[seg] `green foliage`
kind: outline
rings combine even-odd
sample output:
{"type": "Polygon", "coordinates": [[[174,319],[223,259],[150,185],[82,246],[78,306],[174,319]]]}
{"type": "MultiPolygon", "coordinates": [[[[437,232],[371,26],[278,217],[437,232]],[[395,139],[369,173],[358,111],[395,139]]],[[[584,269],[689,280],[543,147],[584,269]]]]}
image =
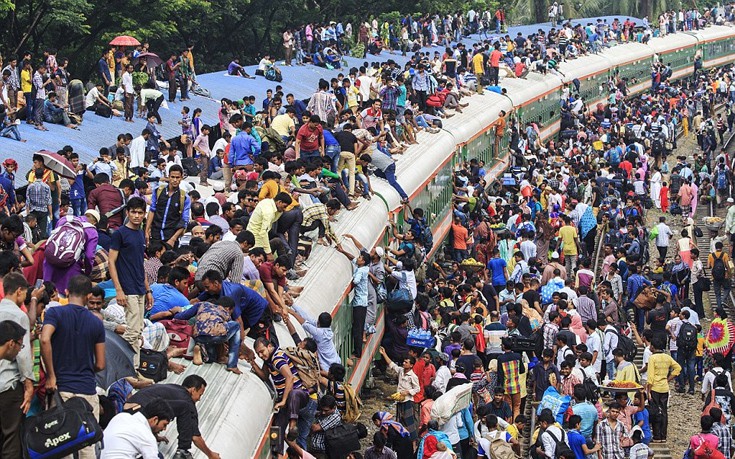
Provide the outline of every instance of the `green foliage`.
{"type": "MultiPolygon", "coordinates": [[[[388,21],[398,32],[401,18],[408,14],[417,17],[428,12],[443,14],[459,11],[466,12],[471,8],[479,12],[488,9],[492,12],[501,4],[505,6],[509,23],[515,24],[544,21],[549,0],[441,0],[418,0],[414,2],[387,0],[377,2],[358,0],[298,0],[290,2],[261,0],[0,0],[0,49],[5,57],[29,50],[38,58],[45,49],[57,50],[57,57],[69,57],[72,76],[87,79],[94,75],[96,62],[105,51],[110,40],[118,35],[130,35],[142,42],[150,42],[150,50],[166,60],[171,52],[179,52],[191,43],[195,44],[194,54],[197,72],[204,72],[222,68],[236,55],[244,62],[254,63],[266,51],[282,56],[282,33],[284,29],[311,22],[320,23],[339,18],[344,24],[351,23],[355,34],[360,23],[377,18],[380,23],[388,21]]],[[[638,0],[573,0],[565,3],[565,15],[574,17],[616,14],[655,18],[663,8],[690,7],[692,0],[653,0],[642,2],[638,0]]],[[[700,0],[700,7],[713,5],[718,0],[700,0]]],[[[353,41],[353,54],[365,53],[353,41]]]]}
{"type": "Polygon", "coordinates": [[[142,86],[147,82],[149,81],[149,76],[147,73],[143,72],[133,72],[132,76],[133,82],[133,86],[136,87],[142,86]]]}

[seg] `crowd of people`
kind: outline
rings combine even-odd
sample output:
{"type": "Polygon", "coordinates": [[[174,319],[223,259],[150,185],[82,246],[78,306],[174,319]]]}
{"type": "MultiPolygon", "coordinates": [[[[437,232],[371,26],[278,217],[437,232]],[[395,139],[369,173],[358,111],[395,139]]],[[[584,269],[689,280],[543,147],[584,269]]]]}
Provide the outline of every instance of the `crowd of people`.
{"type": "MultiPolygon", "coordinates": [[[[604,459],[650,456],[649,443],[668,441],[668,394],[701,392],[706,412],[690,445],[693,458],[715,449],[730,457],[729,421],[735,402],[729,377],[735,333],[726,313],[735,255],[735,211],[732,194],[734,160],[721,147],[735,120],[734,68],[696,69],[693,77],[676,83],[665,60],[653,65],[651,91],[629,98],[628,81],[613,73],[604,85],[608,103],[588,108],[574,83],[563,87],[560,138],[542,139],[536,122],[522,123],[501,111],[495,132],[495,149],[507,138],[511,180],[486,183],[484,163],[473,159],[455,170],[451,233],[436,262],[426,260],[435,243],[424,209],[412,207],[395,174],[395,158],[416,143],[418,131],[437,132],[444,118],[463,112],[465,98],[501,82],[500,65],[514,69],[505,77],[523,76],[524,59],[541,60],[547,71],[585,45],[554,31],[465,47],[460,42],[435,58],[415,50],[404,70],[391,61],[349,69],[330,81],[322,80],[307,102],[277,86],[262,98],[224,99],[216,114],[181,108],[181,137],[165,140],[158,131],[163,94],[147,82],[140,91],[149,125],[138,135],[122,133],[88,165],[68,145],[57,152],[75,168],[73,176],[54,170],[43,155],[34,156],[26,187],[16,190],[17,161],[7,158],[0,180],[0,275],[3,291],[0,312],[0,394],[3,457],[20,458],[23,416],[40,411],[47,394],[83,398],[106,430],[102,457],[157,457],[157,437],[174,418],[178,429],[177,457],[189,457],[192,444],[210,458],[220,457],[199,433],[196,407],[208,383],[195,374],[176,384],[166,384],[143,363],[156,359],[172,373],[186,370],[177,357],[187,356],[193,365],[218,365],[237,376],[247,367],[275,388],[275,424],[284,434],[289,458],[331,457],[508,458],[520,453],[520,436],[526,426],[525,404],[539,402],[537,432],[532,433],[530,456],[578,458],[597,453],[604,459]],[[313,241],[331,247],[353,263],[352,357],[342,362],[327,311],[314,318],[298,306],[301,287],[289,283],[306,275],[306,264],[313,241]],[[375,372],[397,375],[394,412],[369,413],[377,430],[367,451],[349,442],[367,435],[356,420],[361,404],[345,377],[375,329],[379,305],[384,303],[386,327],[375,372]],[[394,246],[366,248],[352,234],[335,235],[335,216],[372,197],[371,174],[385,179],[402,198],[405,227],[391,226],[394,246]],[[721,233],[713,234],[711,251],[705,265],[695,244],[697,207],[709,200],[730,208],[721,233]],[[101,387],[96,375],[109,364],[106,354],[112,340],[131,348],[133,373],[101,387]],[[693,158],[675,153],[680,136],[698,141],[693,158]],[[279,344],[274,328],[276,321],[288,327],[296,347],[279,344]],[[707,309],[701,294],[712,287],[717,301],[707,309]],[[599,272],[595,272],[597,240],[605,247],[599,272]],[[643,367],[635,365],[636,343],[644,346],[643,367]],[[464,391],[472,394],[453,404],[444,401],[464,391]],[[677,238],[669,225],[684,227],[677,238]],[[309,336],[296,333],[297,321],[309,336]]],[[[104,95],[119,78],[125,119],[132,119],[137,89],[131,80],[136,67],[113,49],[100,59],[101,84],[89,91],[95,112],[109,101],[104,95]]],[[[170,57],[169,101],[194,78],[192,49],[170,57]]],[[[53,52],[40,65],[24,55],[22,68],[34,68],[35,98],[58,80],[58,67],[44,79],[53,52]]],[[[627,25],[615,23],[562,28],[580,34],[624,35],[627,25]]],[[[2,72],[8,115],[31,107],[11,98],[13,73],[2,72]]],[[[471,32],[481,29],[484,13],[466,17],[471,32]]],[[[443,23],[463,31],[463,15],[443,23]]],[[[94,446],[80,456],[95,457],[94,446]]]]}

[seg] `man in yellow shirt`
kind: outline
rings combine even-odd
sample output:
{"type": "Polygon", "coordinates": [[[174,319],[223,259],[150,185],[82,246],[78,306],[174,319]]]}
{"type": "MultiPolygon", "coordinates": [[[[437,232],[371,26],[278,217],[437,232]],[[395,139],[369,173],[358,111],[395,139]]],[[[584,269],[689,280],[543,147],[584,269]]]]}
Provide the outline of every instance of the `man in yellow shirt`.
{"type": "Polygon", "coordinates": [[[656,413],[660,412],[660,415],[651,417],[651,425],[653,433],[653,443],[662,443],[666,441],[668,425],[668,402],[670,387],[670,382],[681,373],[681,366],[669,355],[663,352],[666,346],[666,339],[665,335],[654,335],[651,341],[651,348],[653,353],[649,359],[647,370],[648,377],[646,387],[652,413],[656,413]]]}
{"type": "Polygon", "coordinates": [[[483,94],[484,89],[483,82],[485,63],[485,59],[484,52],[488,49],[487,44],[484,49],[479,48],[472,58],[472,64],[473,72],[477,79],[476,84],[476,89],[478,94],[483,94]]]}
{"type": "Polygon", "coordinates": [[[715,252],[709,254],[707,264],[711,271],[712,279],[712,286],[715,293],[717,307],[721,307],[723,296],[722,294],[724,289],[724,297],[728,299],[731,286],[730,281],[731,277],[730,264],[730,259],[728,255],[723,249],[724,247],[722,241],[715,242],[715,252]]]}
{"type": "Polygon", "coordinates": [[[270,243],[270,239],[268,235],[273,225],[280,217],[288,205],[292,204],[292,197],[287,193],[281,192],[276,195],[274,199],[265,199],[260,201],[255,208],[249,220],[247,228],[255,237],[255,247],[260,247],[264,249],[267,255],[268,261],[273,261],[273,257],[270,243]]]}
{"type": "Polygon", "coordinates": [[[565,267],[568,273],[572,273],[575,268],[576,268],[580,245],[577,229],[573,224],[571,218],[566,215],[562,215],[564,226],[559,229],[559,237],[561,238],[563,246],[563,252],[565,260],[565,267]]]}
{"type": "Polygon", "coordinates": [[[290,107],[286,109],[285,114],[275,116],[271,122],[271,127],[280,135],[284,142],[287,142],[290,137],[295,135],[295,123],[296,113],[295,109],[290,107]]]}

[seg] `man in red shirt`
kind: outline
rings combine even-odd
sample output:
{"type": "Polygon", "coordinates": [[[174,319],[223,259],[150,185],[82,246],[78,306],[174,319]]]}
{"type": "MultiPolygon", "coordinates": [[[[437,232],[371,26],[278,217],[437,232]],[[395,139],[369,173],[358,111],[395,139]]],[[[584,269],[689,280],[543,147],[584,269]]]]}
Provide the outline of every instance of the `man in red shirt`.
{"type": "Polygon", "coordinates": [[[298,130],[295,141],[295,147],[296,159],[302,158],[307,159],[317,158],[324,155],[325,151],[325,146],[323,133],[323,129],[320,118],[316,115],[312,115],[307,123],[298,130]]]}
{"type": "Polygon", "coordinates": [[[499,65],[502,58],[502,54],[500,50],[500,43],[496,42],[494,45],[494,49],[490,55],[490,73],[489,71],[490,84],[497,86],[499,83],[499,65]]]}
{"type": "Polygon", "coordinates": [[[271,311],[278,315],[283,311],[288,311],[284,299],[284,289],[287,283],[286,277],[286,273],[291,267],[290,258],[286,255],[281,255],[272,262],[267,262],[261,263],[258,269],[259,274],[266,291],[266,299],[268,300],[271,311]]]}
{"type": "Polygon", "coordinates": [[[88,198],[88,209],[98,209],[101,216],[110,215],[108,218],[108,228],[114,230],[123,225],[123,214],[122,209],[123,203],[123,192],[110,184],[110,177],[104,173],[100,173],[94,176],[95,189],[90,192],[88,198]]]}

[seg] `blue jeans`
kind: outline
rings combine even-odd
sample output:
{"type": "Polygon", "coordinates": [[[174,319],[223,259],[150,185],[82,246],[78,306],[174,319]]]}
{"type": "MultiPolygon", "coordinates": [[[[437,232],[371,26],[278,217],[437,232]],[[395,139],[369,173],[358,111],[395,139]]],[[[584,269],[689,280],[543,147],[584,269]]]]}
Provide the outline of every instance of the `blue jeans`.
{"type": "Polygon", "coordinates": [[[679,390],[683,391],[687,383],[689,383],[689,391],[692,392],[695,390],[695,368],[696,358],[693,352],[690,352],[687,356],[684,352],[679,352],[676,360],[682,368],[682,370],[679,376],[677,376],[677,381],[679,385],[679,390]]]}
{"type": "Polygon", "coordinates": [[[87,209],[87,203],[86,199],[82,198],[76,198],[70,200],[73,211],[74,216],[78,217],[83,216],[87,209]]]}
{"type": "Polygon", "coordinates": [[[385,171],[378,169],[375,170],[375,175],[381,178],[386,179],[391,186],[398,192],[402,199],[408,199],[408,196],[397,181],[395,174],[396,167],[395,164],[391,164],[385,171]]]}
{"type": "Polygon", "coordinates": [[[609,378],[610,379],[614,379],[616,366],[614,360],[610,361],[607,361],[606,364],[607,374],[609,378]]]}
{"type": "Polygon", "coordinates": [[[306,448],[307,437],[310,432],[311,426],[315,419],[315,414],[317,406],[317,402],[312,398],[310,398],[306,406],[299,411],[299,415],[297,423],[297,426],[299,433],[298,437],[296,441],[299,446],[306,448]]]}
{"type": "Polygon", "coordinates": [[[196,342],[204,346],[210,359],[216,359],[216,345],[226,342],[228,343],[229,348],[227,368],[236,368],[238,363],[238,359],[240,347],[240,328],[238,323],[234,321],[228,321],[226,324],[227,335],[223,336],[199,336],[195,338],[196,342]]]}
{"type": "Polygon", "coordinates": [[[340,157],[341,149],[339,145],[329,145],[325,147],[325,155],[329,157],[331,161],[331,171],[337,174],[337,168],[340,157]]]}
{"type": "Polygon", "coordinates": [[[34,100],[31,92],[30,91],[27,93],[25,93],[26,107],[26,121],[34,121],[34,100]]]}
{"type": "Polygon", "coordinates": [[[317,150],[305,150],[301,149],[300,152],[300,158],[304,160],[308,160],[321,157],[320,156],[320,152],[317,148],[317,150]]]}
{"type": "Polygon", "coordinates": [[[3,137],[7,137],[17,141],[21,141],[21,137],[18,129],[16,125],[12,125],[4,127],[1,131],[0,129],[0,136],[3,137]]]}
{"type": "Polygon", "coordinates": [[[730,286],[729,281],[727,283],[719,282],[713,279],[712,284],[715,294],[717,307],[722,307],[723,301],[727,301],[729,297],[730,290],[730,286]],[[724,292],[724,299],[723,296],[723,290],[724,292]]]}

